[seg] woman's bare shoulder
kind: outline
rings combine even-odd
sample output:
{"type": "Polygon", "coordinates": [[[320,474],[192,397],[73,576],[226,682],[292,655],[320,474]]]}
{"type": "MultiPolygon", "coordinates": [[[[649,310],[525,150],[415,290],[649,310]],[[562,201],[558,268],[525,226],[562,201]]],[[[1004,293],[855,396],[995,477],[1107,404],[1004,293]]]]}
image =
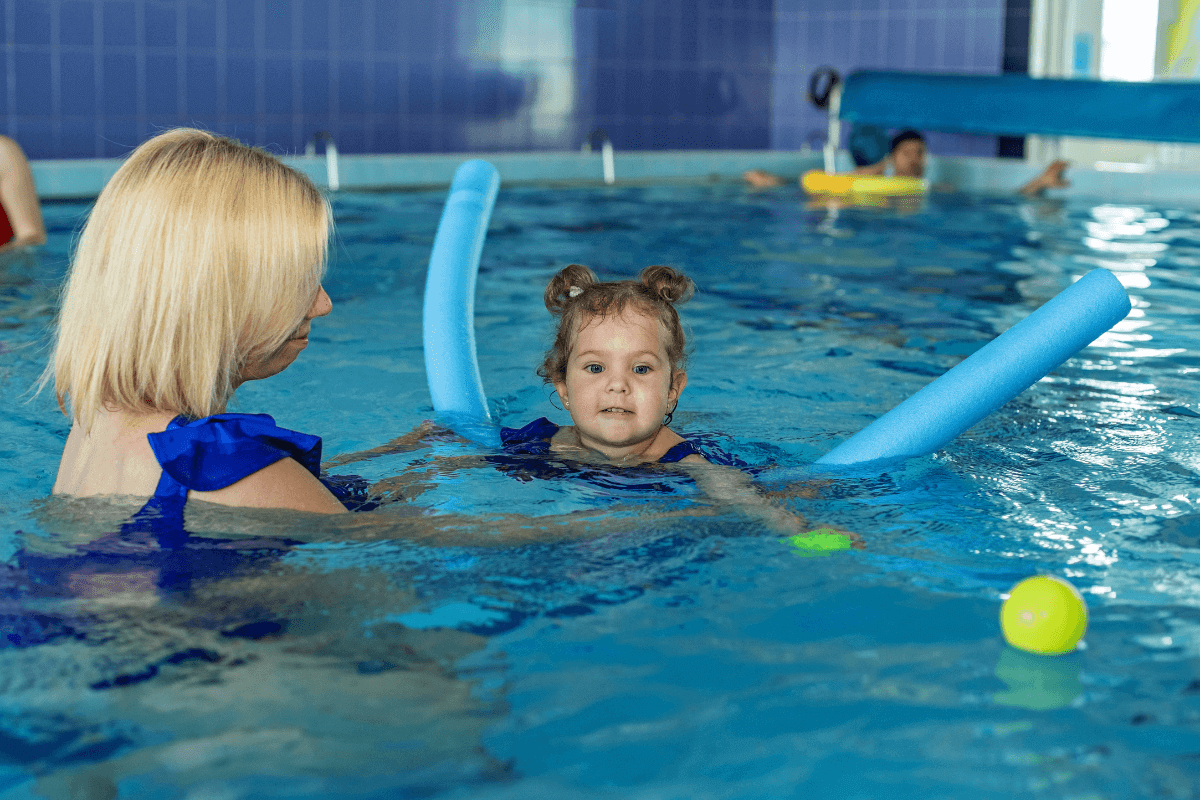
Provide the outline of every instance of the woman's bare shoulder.
{"type": "Polygon", "coordinates": [[[320,481],[300,463],[291,458],[284,458],[222,489],[208,492],[191,491],[188,498],[229,506],[255,508],[278,508],[326,514],[342,513],[347,510],[320,481]]]}

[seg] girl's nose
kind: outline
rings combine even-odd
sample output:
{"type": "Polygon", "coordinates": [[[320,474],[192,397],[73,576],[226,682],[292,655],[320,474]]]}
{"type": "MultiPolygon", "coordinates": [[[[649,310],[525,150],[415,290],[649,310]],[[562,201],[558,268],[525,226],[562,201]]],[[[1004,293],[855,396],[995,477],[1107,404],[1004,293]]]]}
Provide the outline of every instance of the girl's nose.
{"type": "Polygon", "coordinates": [[[613,369],[609,374],[608,391],[624,393],[628,391],[628,383],[624,375],[613,369]]]}

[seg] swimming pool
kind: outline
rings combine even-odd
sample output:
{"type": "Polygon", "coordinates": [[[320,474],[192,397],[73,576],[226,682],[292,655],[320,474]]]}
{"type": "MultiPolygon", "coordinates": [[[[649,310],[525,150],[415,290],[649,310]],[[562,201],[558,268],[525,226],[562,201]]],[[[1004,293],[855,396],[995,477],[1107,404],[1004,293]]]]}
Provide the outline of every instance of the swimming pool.
{"type": "MultiPolygon", "coordinates": [[[[483,257],[476,308],[482,378],[498,421],[512,426],[544,414],[563,422],[534,373],[550,331],[540,294],[550,274],[572,260],[621,277],[653,262],[684,267],[701,289],[681,310],[692,334],[688,387],[675,419],[678,431],[705,434],[749,464],[766,490],[788,490],[774,469],[799,470],[1097,265],[1113,269],[1129,290],[1135,310],[1117,329],[939,453],[885,468],[828,473],[787,500],[810,519],[859,532],[866,550],[802,559],[768,530],[698,496],[686,479],[608,474],[525,480],[480,460],[478,447],[450,441],[337,469],[395,482],[396,503],[353,520],[303,522],[285,514],[190,511],[191,545],[178,551],[109,536],[129,504],[46,500],[67,426],[45,394],[27,403],[70,242],[87,204],[47,205],[51,241],[39,262],[5,268],[0,365],[5,395],[2,526],[4,639],[0,644],[0,789],[6,797],[779,797],[1190,797],[1200,790],[1200,407],[1195,399],[1200,209],[939,195],[916,210],[806,208],[792,189],[757,193],[723,183],[653,187],[501,189],[483,257]],[[1044,571],[1069,578],[1087,597],[1092,616],[1084,650],[1056,660],[1025,656],[1006,648],[998,629],[999,596],[1021,577],[1044,571]]],[[[326,456],[376,446],[430,416],[420,342],[423,274],[444,192],[339,194],[335,203],[339,234],[328,281],[335,313],[315,323],[309,349],[283,376],[243,389],[239,410],[272,412],[282,425],[324,435],[326,456]]]]}

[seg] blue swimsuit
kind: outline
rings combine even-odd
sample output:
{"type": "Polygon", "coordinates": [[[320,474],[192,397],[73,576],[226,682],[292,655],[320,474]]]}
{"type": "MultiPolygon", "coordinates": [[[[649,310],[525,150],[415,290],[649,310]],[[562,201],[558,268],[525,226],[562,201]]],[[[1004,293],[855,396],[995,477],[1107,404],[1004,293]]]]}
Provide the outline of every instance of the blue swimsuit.
{"type": "MultiPolygon", "coordinates": [[[[679,490],[672,481],[663,481],[663,473],[652,464],[640,464],[627,466],[594,464],[575,461],[568,453],[551,452],[551,440],[560,427],[545,418],[540,418],[519,429],[501,428],[502,454],[485,456],[485,460],[519,480],[526,481],[534,478],[550,480],[581,480],[612,491],[640,493],[653,492],[671,494],[679,490]]],[[[659,464],[675,463],[690,455],[699,455],[712,463],[741,467],[741,462],[706,442],[688,439],[675,445],[658,460],[659,464]]]]}
{"type": "MultiPolygon", "coordinates": [[[[542,417],[519,429],[501,428],[500,434],[503,448],[506,453],[528,455],[549,455],[551,451],[551,439],[561,427],[542,417]]],[[[693,441],[687,439],[671,447],[656,463],[675,463],[690,455],[697,455],[717,463],[729,463],[721,458],[725,454],[718,454],[716,458],[705,452],[693,441]]]]}
{"type": "Polygon", "coordinates": [[[225,413],[193,420],[180,416],[172,420],[164,431],[147,435],[150,445],[163,470],[153,496],[122,528],[122,532],[141,532],[160,533],[183,530],[183,510],[189,490],[214,491],[228,486],[284,458],[294,458],[320,480],[351,510],[366,510],[366,481],[348,476],[320,476],[321,441],[318,437],[279,427],[270,415],[261,414],[225,413]]]}

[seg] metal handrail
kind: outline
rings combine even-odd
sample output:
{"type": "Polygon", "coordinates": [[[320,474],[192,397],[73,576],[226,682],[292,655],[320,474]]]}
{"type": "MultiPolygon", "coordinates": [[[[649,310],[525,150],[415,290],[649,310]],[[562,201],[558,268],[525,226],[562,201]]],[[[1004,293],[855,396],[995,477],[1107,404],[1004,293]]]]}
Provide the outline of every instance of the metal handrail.
{"type": "Polygon", "coordinates": [[[318,141],[323,141],[325,145],[325,150],[327,177],[327,186],[332,191],[338,191],[340,184],[338,162],[338,151],[332,136],[327,132],[317,132],[305,146],[305,156],[316,157],[316,146],[318,141]]]}
{"type": "Polygon", "coordinates": [[[581,152],[588,153],[593,152],[593,143],[598,141],[600,146],[604,183],[612,185],[615,181],[615,162],[613,145],[607,133],[603,129],[597,128],[590,133],[581,146],[581,152]]]}

